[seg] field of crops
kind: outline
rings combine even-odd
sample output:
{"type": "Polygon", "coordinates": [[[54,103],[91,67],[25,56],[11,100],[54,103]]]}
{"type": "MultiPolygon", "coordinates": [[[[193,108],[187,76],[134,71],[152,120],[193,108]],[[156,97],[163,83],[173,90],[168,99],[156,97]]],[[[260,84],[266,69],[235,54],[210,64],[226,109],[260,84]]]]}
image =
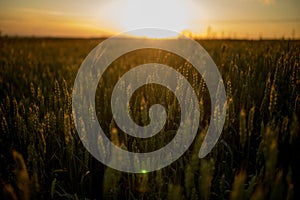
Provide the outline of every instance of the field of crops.
{"type": "Polygon", "coordinates": [[[159,103],[165,106],[168,118],[162,132],[149,139],[138,139],[123,133],[113,120],[110,102],[110,98],[115,84],[124,73],[135,66],[152,62],[162,63],[171,66],[186,77],[192,86],[199,100],[200,116],[200,126],[196,139],[185,154],[172,164],[160,170],[133,174],[118,171],[107,167],[93,158],[83,146],[77,134],[72,115],[72,88],[80,65],[89,52],[99,43],[102,39],[53,39],[31,38],[2,38],[0,40],[0,171],[1,199],[10,195],[20,199],[50,199],[229,199],[299,199],[300,177],[300,138],[299,134],[300,106],[300,41],[268,41],[202,40],[198,41],[207,51],[216,63],[224,81],[227,98],[227,107],[226,120],[221,137],[211,153],[203,159],[198,159],[198,153],[210,121],[210,100],[205,82],[192,66],[182,58],[166,51],[150,49],[131,52],[115,60],[105,72],[98,85],[95,101],[97,117],[105,133],[115,145],[133,152],[149,152],[163,147],[173,138],[180,123],[180,107],[173,93],[166,88],[159,85],[151,84],[143,86],[136,91],[130,101],[131,117],[139,125],[149,124],[148,110],[151,105],[159,103]]]}

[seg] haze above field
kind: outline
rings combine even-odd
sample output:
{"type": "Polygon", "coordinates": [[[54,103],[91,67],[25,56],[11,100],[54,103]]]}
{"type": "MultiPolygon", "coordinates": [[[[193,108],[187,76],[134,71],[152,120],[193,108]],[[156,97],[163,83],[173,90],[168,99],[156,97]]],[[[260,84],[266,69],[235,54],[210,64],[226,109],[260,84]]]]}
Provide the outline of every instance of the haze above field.
{"type": "Polygon", "coordinates": [[[200,1],[192,0],[119,0],[103,1],[105,0],[75,1],[71,0],[61,1],[56,0],[50,1],[36,1],[32,0],[24,1],[18,0],[8,1],[0,0],[0,29],[2,34],[8,35],[31,36],[76,37],[100,37],[112,35],[118,32],[143,27],[157,27],[175,30],[195,37],[212,38],[283,38],[300,38],[300,16],[299,12],[300,4],[300,0],[204,0],[200,1]]]}

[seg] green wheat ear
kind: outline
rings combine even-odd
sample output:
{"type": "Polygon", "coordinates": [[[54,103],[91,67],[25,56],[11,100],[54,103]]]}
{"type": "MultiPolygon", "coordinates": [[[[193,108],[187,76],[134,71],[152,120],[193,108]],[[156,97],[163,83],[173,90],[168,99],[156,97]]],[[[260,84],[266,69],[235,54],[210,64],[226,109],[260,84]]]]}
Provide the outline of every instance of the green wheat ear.
{"type": "Polygon", "coordinates": [[[244,151],[246,142],[247,140],[248,135],[247,135],[246,118],[246,113],[244,109],[242,109],[240,113],[239,120],[239,132],[240,140],[240,144],[242,148],[242,151],[244,151]]]}
{"type": "Polygon", "coordinates": [[[250,200],[265,200],[266,198],[264,192],[265,192],[262,185],[263,184],[259,184],[256,188],[254,192],[251,196],[250,200]]]}
{"type": "Polygon", "coordinates": [[[215,168],[215,160],[212,158],[208,159],[202,159],[200,162],[200,174],[198,182],[199,186],[199,192],[202,199],[209,199],[212,183],[213,175],[215,168]]]}
{"type": "Polygon", "coordinates": [[[17,192],[18,191],[20,197],[25,200],[29,200],[30,198],[29,186],[30,182],[29,177],[27,170],[27,168],[24,161],[23,156],[19,153],[17,151],[13,150],[12,152],[14,160],[16,164],[14,174],[15,172],[16,179],[16,183],[18,188],[17,192]]]}
{"type": "Polygon", "coordinates": [[[250,139],[250,138],[254,129],[254,121],[255,109],[255,105],[253,105],[253,106],[250,110],[248,116],[249,114],[248,121],[248,131],[249,141],[250,139]]]}
{"type": "Polygon", "coordinates": [[[103,190],[104,196],[110,197],[109,196],[113,197],[113,199],[116,199],[118,196],[118,194],[120,191],[119,183],[121,178],[122,173],[119,171],[113,169],[109,167],[107,167],[104,173],[103,184],[103,190]]]}
{"type": "Polygon", "coordinates": [[[246,173],[245,171],[241,171],[239,174],[235,175],[233,186],[233,188],[230,194],[230,199],[232,200],[236,200],[245,199],[245,189],[244,187],[246,179],[246,173]]]}
{"type": "Polygon", "coordinates": [[[176,185],[172,183],[169,183],[168,186],[168,192],[167,199],[170,200],[182,200],[183,198],[182,189],[181,185],[176,185]]]}
{"type": "Polygon", "coordinates": [[[278,98],[278,93],[277,93],[275,85],[274,84],[271,86],[270,97],[269,106],[268,108],[272,118],[273,113],[276,112],[277,109],[276,109],[278,98]]]}
{"type": "Polygon", "coordinates": [[[190,164],[189,163],[186,167],[185,172],[185,177],[184,182],[185,190],[187,194],[187,198],[190,198],[193,186],[195,183],[194,176],[194,172],[190,164]]]}

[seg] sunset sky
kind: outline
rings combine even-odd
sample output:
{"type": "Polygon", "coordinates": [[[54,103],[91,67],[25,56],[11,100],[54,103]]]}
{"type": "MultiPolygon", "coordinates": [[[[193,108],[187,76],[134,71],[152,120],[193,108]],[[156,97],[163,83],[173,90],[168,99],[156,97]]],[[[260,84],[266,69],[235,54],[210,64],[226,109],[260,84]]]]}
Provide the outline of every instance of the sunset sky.
{"type": "Polygon", "coordinates": [[[192,32],[195,36],[215,38],[257,38],[261,37],[266,38],[300,38],[300,0],[88,0],[90,1],[68,0],[37,1],[29,0],[25,1],[17,0],[12,0],[8,1],[0,0],[0,28],[2,35],[39,36],[80,37],[91,37],[108,36],[123,31],[144,27],[157,27],[175,30],[178,32],[192,32]]]}

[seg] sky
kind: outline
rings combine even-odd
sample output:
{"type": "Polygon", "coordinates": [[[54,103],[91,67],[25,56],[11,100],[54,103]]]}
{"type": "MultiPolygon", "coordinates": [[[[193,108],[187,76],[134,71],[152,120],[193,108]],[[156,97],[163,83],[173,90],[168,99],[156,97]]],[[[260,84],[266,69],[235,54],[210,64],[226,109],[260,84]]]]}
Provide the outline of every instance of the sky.
{"type": "Polygon", "coordinates": [[[247,38],[251,39],[264,38],[300,38],[300,0],[85,0],[58,0],[46,1],[42,0],[38,1],[30,0],[25,1],[21,0],[12,0],[8,1],[0,0],[0,30],[2,35],[35,36],[70,37],[96,37],[109,36],[121,32],[144,27],[156,27],[169,29],[184,33],[195,37],[222,38],[247,38]]]}

